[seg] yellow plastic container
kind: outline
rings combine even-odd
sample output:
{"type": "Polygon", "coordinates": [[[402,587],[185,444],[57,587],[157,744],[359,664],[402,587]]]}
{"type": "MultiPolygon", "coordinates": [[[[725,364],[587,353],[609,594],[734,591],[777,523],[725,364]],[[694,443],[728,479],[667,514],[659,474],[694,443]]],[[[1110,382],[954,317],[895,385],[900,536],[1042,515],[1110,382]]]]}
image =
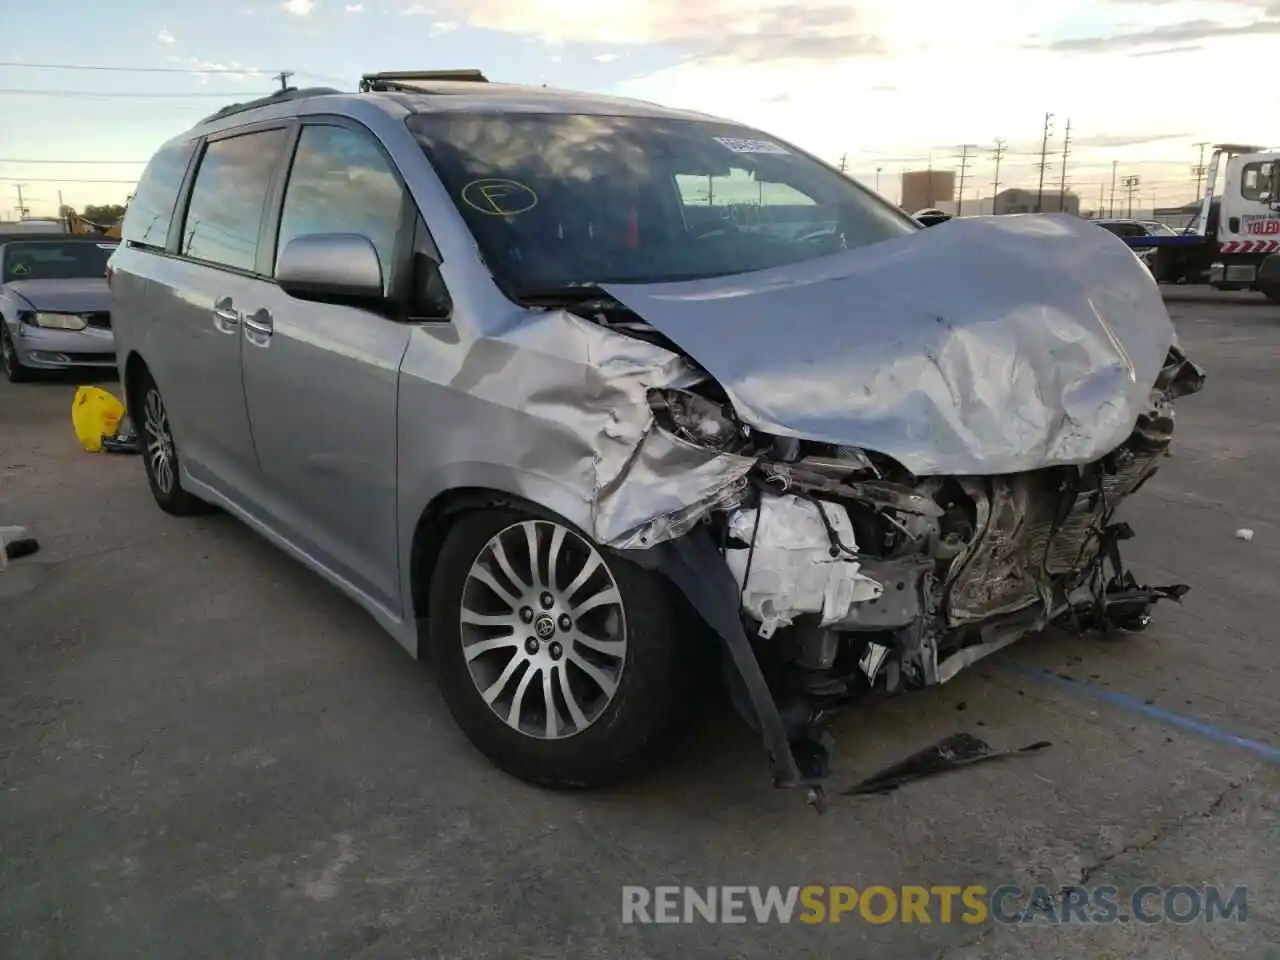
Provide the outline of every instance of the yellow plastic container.
{"type": "Polygon", "coordinates": [[[97,387],[80,386],[73,401],[72,418],[76,436],[87,452],[102,452],[102,437],[114,434],[126,408],[114,395],[97,387]]]}

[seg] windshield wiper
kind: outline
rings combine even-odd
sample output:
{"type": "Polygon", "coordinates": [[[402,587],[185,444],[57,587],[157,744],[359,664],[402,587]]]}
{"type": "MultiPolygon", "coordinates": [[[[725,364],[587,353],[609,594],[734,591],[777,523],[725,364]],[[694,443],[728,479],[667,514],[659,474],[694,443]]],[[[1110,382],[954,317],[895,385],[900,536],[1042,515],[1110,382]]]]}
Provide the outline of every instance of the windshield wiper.
{"type": "Polygon", "coordinates": [[[614,301],[612,297],[596,283],[532,286],[516,289],[515,293],[520,302],[542,305],[574,304],[597,300],[614,301]]]}

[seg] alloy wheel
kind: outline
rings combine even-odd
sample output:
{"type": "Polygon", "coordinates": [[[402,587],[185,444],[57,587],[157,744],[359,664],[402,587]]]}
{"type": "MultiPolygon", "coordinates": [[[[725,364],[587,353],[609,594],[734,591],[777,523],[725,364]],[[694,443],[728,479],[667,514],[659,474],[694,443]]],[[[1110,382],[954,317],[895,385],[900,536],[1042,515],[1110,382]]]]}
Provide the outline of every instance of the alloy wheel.
{"type": "Polygon", "coordinates": [[[599,718],[615,697],[626,660],[626,617],[618,584],[596,548],[573,530],[552,521],[530,520],[511,524],[488,541],[469,568],[463,587],[460,628],[464,657],[473,682],[490,709],[511,728],[535,739],[560,740],[581,732],[599,718]]]}
{"type": "Polygon", "coordinates": [[[145,393],[143,427],[145,450],[152,476],[160,492],[167,496],[174,490],[176,456],[163,400],[156,388],[152,387],[145,393]]]}

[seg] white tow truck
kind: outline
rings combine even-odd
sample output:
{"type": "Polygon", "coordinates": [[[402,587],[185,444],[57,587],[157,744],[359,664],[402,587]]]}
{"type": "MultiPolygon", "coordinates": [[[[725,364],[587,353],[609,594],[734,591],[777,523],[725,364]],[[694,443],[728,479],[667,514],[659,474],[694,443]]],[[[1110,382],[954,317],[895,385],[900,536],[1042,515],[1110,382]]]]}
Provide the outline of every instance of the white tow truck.
{"type": "Polygon", "coordinates": [[[1137,236],[1123,238],[1131,247],[1139,250],[1154,249],[1154,257],[1149,261],[1158,282],[1206,282],[1220,290],[1260,290],[1275,299],[1276,288],[1268,282],[1280,257],[1280,152],[1267,152],[1263,147],[1233,144],[1215,145],[1207,171],[1205,188],[1199,212],[1181,234],[1170,236],[1137,236]],[[1215,199],[1220,171],[1224,175],[1219,199],[1215,199]]]}

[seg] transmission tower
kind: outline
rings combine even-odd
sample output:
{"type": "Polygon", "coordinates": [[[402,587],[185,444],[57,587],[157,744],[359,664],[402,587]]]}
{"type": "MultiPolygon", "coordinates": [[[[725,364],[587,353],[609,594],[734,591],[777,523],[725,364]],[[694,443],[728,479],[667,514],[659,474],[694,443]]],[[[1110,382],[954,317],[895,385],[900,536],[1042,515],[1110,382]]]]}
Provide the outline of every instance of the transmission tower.
{"type": "Polygon", "coordinates": [[[1132,219],[1133,213],[1133,202],[1141,181],[1139,175],[1128,175],[1123,178],[1122,183],[1127,195],[1128,213],[1128,217],[1132,219]]]}
{"type": "Polygon", "coordinates": [[[960,155],[959,180],[956,202],[956,217],[961,216],[964,197],[964,191],[968,168],[969,160],[969,152],[974,146],[967,143],[962,146],[962,154],[960,155]]]}
{"type": "Polygon", "coordinates": [[[1043,212],[1043,196],[1045,173],[1049,165],[1047,157],[1048,142],[1052,133],[1051,124],[1053,113],[1045,113],[1039,166],[1039,179],[1035,212],[1043,212]]]}
{"type": "Polygon", "coordinates": [[[1067,184],[1067,162],[1070,150],[1071,138],[1071,122],[1068,118],[1065,128],[1062,153],[1059,206],[1059,212],[1066,212],[1066,204],[1065,200],[1067,184]]]}
{"type": "Polygon", "coordinates": [[[997,197],[999,193],[1000,179],[1000,166],[1007,148],[1006,142],[1002,139],[995,139],[994,149],[991,155],[995,165],[994,169],[992,201],[992,215],[996,213],[995,205],[997,197]]]}
{"type": "Polygon", "coordinates": [[[1199,150],[1199,155],[1197,164],[1193,167],[1191,172],[1195,178],[1196,188],[1195,199],[1201,198],[1201,190],[1204,178],[1207,172],[1207,168],[1204,164],[1204,155],[1205,149],[1209,144],[1204,142],[1194,144],[1199,150]]]}

